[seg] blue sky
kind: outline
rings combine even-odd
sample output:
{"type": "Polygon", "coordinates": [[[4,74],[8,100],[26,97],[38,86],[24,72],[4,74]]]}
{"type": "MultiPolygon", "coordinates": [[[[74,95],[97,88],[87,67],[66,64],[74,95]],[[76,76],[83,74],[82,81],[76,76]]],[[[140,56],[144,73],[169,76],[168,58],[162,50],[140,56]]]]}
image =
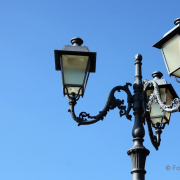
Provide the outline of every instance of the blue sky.
{"type": "MultiPolygon", "coordinates": [[[[124,117],[120,117],[117,109],[109,112],[104,120],[92,125],[78,127],[67,111],[69,107],[67,98],[63,97],[60,71],[55,71],[54,54],[54,49],[61,49],[65,45],[70,44],[71,37],[81,37],[84,41],[84,45],[89,47],[92,52],[97,52],[96,73],[90,76],[84,97],[79,100],[76,109],[77,114],[82,111],[88,112],[92,115],[96,115],[104,106],[109,93],[114,86],[123,85],[127,82],[134,83],[134,56],[138,53],[143,55],[142,68],[143,79],[152,80],[151,74],[155,71],[161,71],[168,82],[172,84],[178,94],[180,87],[173,77],[169,77],[160,51],[152,47],[167,31],[174,27],[174,20],[179,17],[179,1],[157,0],[148,1],[136,0],[117,1],[97,0],[86,1],[78,0],[74,1],[70,0],[63,1],[51,0],[33,0],[29,1],[25,0],[0,0],[0,85],[0,179],[5,180],[105,180],[131,179],[131,162],[127,152],[133,145],[131,134],[134,120],[130,121],[124,117]]],[[[174,170],[166,171],[166,165],[180,167],[179,142],[179,128],[180,122],[179,113],[174,113],[171,117],[170,125],[163,130],[160,148],[157,152],[152,145],[149,138],[146,124],[145,128],[146,132],[144,146],[151,151],[147,158],[145,170],[147,169],[146,180],[155,179],[167,180],[180,178],[180,171],[174,170]]],[[[116,97],[126,100],[126,93],[119,93],[116,97]]]]}

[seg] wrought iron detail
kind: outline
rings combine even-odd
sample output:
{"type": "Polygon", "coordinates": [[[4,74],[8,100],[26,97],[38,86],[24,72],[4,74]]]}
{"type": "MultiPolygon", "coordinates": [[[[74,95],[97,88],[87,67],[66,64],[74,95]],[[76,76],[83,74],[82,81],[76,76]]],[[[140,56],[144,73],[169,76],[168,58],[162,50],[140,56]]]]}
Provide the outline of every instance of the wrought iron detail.
{"type": "Polygon", "coordinates": [[[95,116],[90,116],[90,114],[85,112],[81,112],[78,118],[75,114],[75,112],[74,108],[79,98],[79,96],[72,93],[72,94],[67,96],[67,98],[69,101],[70,109],[68,110],[71,114],[72,118],[79,124],[77,125],[85,125],[92,124],[100,120],[103,120],[105,116],[106,116],[108,111],[113,109],[117,107],[121,111],[119,112],[120,116],[126,115],[126,118],[130,120],[131,120],[132,117],[129,113],[132,107],[133,99],[133,98],[129,89],[129,88],[127,87],[132,85],[130,83],[126,83],[126,85],[122,86],[117,86],[113,88],[110,92],[105,106],[103,110],[99,112],[99,114],[95,116]],[[128,106],[126,111],[126,106],[124,106],[124,100],[122,100],[116,99],[114,95],[116,91],[120,92],[121,90],[125,91],[127,94],[127,98],[128,106]],[[92,120],[87,120],[90,119],[92,120]]]}
{"type": "Polygon", "coordinates": [[[144,91],[145,93],[148,87],[152,87],[153,85],[154,89],[154,90],[152,94],[150,95],[149,100],[146,106],[146,111],[151,111],[151,107],[152,103],[158,103],[158,104],[162,110],[163,111],[171,113],[174,112],[180,111],[180,102],[178,98],[176,98],[172,101],[170,105],[163,104],[165,103],[161,100],[159,88],[157,82],[153,80],[149,81],[145,80],[144,82],[143,80],[144,86],[144,91]],[[175,105],[174,107],[172,106],[175,105]]]}
{"type": "Polygon", "coordinates": [[[150,139],[152,144],[155,148],[157,151],[159,146],[160,146],[161,138],[161,133],[162,133],[161,129],[164,129],[165,125],[166,124],[162,124],[158,123],[155,125],[153,125],[150,121],[150,115],[151,114],[147,113],[146,118],[147,125],[150,139]],[[152,125],[155,129],[156,136],[155,134],[154,136],[152,129],[152,125]]]}

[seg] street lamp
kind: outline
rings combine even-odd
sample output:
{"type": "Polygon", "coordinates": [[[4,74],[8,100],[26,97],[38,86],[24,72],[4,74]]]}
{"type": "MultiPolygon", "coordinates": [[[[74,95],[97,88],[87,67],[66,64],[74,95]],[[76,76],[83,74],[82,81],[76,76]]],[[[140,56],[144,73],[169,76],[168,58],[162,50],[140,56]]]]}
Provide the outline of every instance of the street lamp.
{"type": "Polygon", "coordinates": [[[162,53],[167,69],[169,75],[175,77],[176,81],[180,83],[180,81],[177,80],[177,77],[180,78],[180,18],[179,18],[175,20],[174,23],[176,26],[164,35],[162,39],[153,45],[153,47],[155,47],[161,49],[162,53]]]}
{"type": "Polygon", "coordinates": [[[55,50],[55,64],[56,70],[61,70],[62,74],[63,91],[64,95],[75,93],[76,95],[80,95],[83,96],[86,86],[90,71],[91,72],[95,72],[96,60],[96,53],[92,52],[89,52],[89,48],[84,46],[84,48],[80,45],[83,44],[83,40],[79,38],[73,38],[71,41],[73,46],[65,45],[62,50],[55,50]]]}
{"type": "Polygon", "coordinates": [[[120,111],[120,116],[126,115],[126,118],[130,120],[132,116],[128,114],[131,110],[133,108],[135,120],[132,132],[133,137],[134,145],[127,153],[131,158],[132,164],[132,174],[133,180],[144,180],[146,171],[145,170],[145,165],[146,157],[151,152],[143,146],[143,144],[145,132],[143,124],[145,124],[145,120],[146,120],[148,128],[150,139],[152,143],[157,151],[160,144],[161,138],[160,136],[165,126],[165,124],[169,124],[170,116],[172,112],[180,111],[180,104],[179,99],[176,93],[171,84],[168,84],[165,79],[161,79],[162,73],[158,71],[154,72],[152,75],[154,79],[150,81],[146,80],[142,81],[141,66],[142,57],[139,53],[135,57],[135,81],[133,85],[134,92],[133,96],[128,88],[132,83],[127,83],[123,86],[117,86],[113,88],[110,92],[105,106],[102,111],[100,111],[98,115],[92,117],[89,113],[81,112],[77,117],[74,110],[75,106],[80,97],[83,96],[84,90],[84,86],[80,83],[77,83],[79,76],[76,76],[78,70],[82,74],[81,82],[83,78],[87,76],[88,69],[90,69],[89,72],[95,72],[95,53],[91,53],[88,51],[83,52],[80,48],[83,41],[79,38],[74,38],[70,41],[72,42],[72,46],[64,47],[67,49],[59,50],[55,50],[55,58],[56,70],[61,70],[62,74],[63,91],[65,95],[66,94],[69,101],[70,108],[69,111],[73,119],[80,125],[86,125],[95,123],[100,120],[103,120],[109,110],[111,110],[117,107],[120,111]],[[127,99],[128,107],[124,106],[124,100],[120,100],[115,98],[115,93],[116,91],[120,92],[122,90],[127,93],[127,99]],[[67,71],[71,71],[68,76],[71,82],[70,84],[66,83],[65,76],[67,76],[65,68],[71,69],[67,71]],[[84,64],[83,66],[84,68],[82,73],[81,68],[81,59],[84,64]],[[66,58],[65,56],[70,56],[73,55],[72,61],[70,57],[66,58]],[[151,127],[155,128],[155,136],[151,127]],[[81,58],[82,56],[86,56],[86,58],[81,58]],[[71,70],[72,68],[76,68],[76,70],[71,70]],[[90,68],[88,64],[88,63],[90,63],[90,68]],[[66,67],[63,65],[66,64],[66,67]]]}
{"type": "MultiPolygon", "coordinates": [[[[157,103],[152,101],[153,99],[154,93],[153,95],[154,87],[149,87],[146,92],[148,100],[149,99],[151,100],[148,102],[148,106],[152,105],[151,106],[150,113],[150,119],[153,126],[154,126],[157,124],[163,125],[161,126],[164,127],[166,123],[169,124],[169,122],[171,113],[164,111],[162,111],[161,106],[157,103]]],[[[165,79],[161,79],[161,78],[163,75],[161,72],[157,71],[152,74],[152,75],[158,86],[160,94],[160,96],[162,100],[165,105],[170,105],[168,106],[172,107],[172,103],[171,103],[174,99],[178,97],[178,96],[174,90],[174,89],[171,84],[168,84],[165,79]]]]}

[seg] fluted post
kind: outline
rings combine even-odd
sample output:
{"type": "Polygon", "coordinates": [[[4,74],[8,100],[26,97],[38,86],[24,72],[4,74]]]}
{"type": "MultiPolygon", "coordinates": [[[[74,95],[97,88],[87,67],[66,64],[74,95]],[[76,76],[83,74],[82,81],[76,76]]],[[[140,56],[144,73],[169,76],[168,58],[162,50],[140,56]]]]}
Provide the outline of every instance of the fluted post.
{"type": "Polygon", "coordinates": [[[134,180],[144,180],[146,171],[144,170],[145,166],[146,156],[150,154],[149,150],[144,147],[143,144],[144,139],[143,138],[145,134],[142,117],[143,110],[142,105],[142,101],[141,97],[143,90],[142,77],[141,68],[142,62],[141,64],[142,58],[143,57],[139,54],[138,53],[135,57],[135,81],[133,86],[134,92],[133,101],[133,107],[135,120],[134,125],[132,132],[132,136],[134,137],[133,142],[134,140],[134,146],[127,152],[129,156],[130,154],[132,165],[132,172],[131,170],[132,178],[134,180]]]}

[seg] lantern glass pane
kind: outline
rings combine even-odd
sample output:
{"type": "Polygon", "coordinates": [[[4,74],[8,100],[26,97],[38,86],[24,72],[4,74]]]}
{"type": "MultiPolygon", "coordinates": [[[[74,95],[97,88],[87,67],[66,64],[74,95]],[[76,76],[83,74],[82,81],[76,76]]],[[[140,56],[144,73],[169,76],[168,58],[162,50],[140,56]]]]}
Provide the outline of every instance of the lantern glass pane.
{"type": "MultiPolygon", "coordinates": [[[[167,94],[166,101],[166,105],[171,105],[172,101],[173,101],[173,97],[168,88],[167,90],[167,94]]],[[[171,113],[165,112],[165,115],[168,121],[169,121],[171,113]]]]}
{"type": "Polygon", "coordinates": [[[85,90],[89,76],[90,65],[89,64],[88,70],[86,76],[84,80],[84,90],[85,90]]]}
{"type": "Polygon", "coordinates": [[[173,97],[168,88],[167,91],[167,97],[166,104],[169,105],[172,103],[173,99],[173,97]]]}
{"type": "MultiPolygon", "coordinates": [[[[163,119],[164,115],[164,113],[160,107],[158,103],[152,103],[151,107],[150,118],[153,124],[164,122],[167,122],[165,121],[167,120],[163,119]]],[[[166,100],[166,88],[160,88],[159,91],[160,89],[160,93],[162,101],[165,102],[166,100]]],[[[147,90],[147,97],[149,98],[152,93],[153,93],[154,89],[150,89],[152,90],[147,90]]]]}
{"type": "Polygon", "coordinates": [[[88,70],[84,80],[84,90],[83,88],[82,90],[83,86],[78,87],[66,86],[65,90],[65,94],[69,94],[73,93],[77,94],[82,95],[85,90],[87,84],[89,73],[90,65],[88,65],[88,70]]]}
{"type": "Polygon", "coordinates": [[[170,120],[170,117],[171,113],[167,112],[165,112],[165,115],[167,119],[165,120],[168,121],[170,120]]]}
{"type": "Polygon", "coordinates": [[[151,118],[152,125],[153,124],[162,123],[166,123],[167,121],[161,117],[159,118],[151,118]]]}
{"type": "Polygon", "coordinates": [[[163,110],[161,110],[159,104],[155,103],[152,103],[151,110],[150,117],[161,116],[165,115],[163,114],[165,113],[161,111],[163,110]]]}
{"type": "Polygon", "coordinates": [[[81,87],[67,87],[65,88],[65,94],[71,94],[72,93],[78,94],[78,92],[79,92],[79,95],[82,95],[82,92],[83,92],[81,87]],[[80,88],[81,88],[81,91],[80,88]],[[68,88],[66,89],[66,88],[68,88]],[[67,90],[68,89],[68,91],[67,90]],[[80,90],[80,91],[79,91],[80,90]]]}
{"type": "Polygon", "coordinates": [[[62,60],[64,76],[64,84],[68,84],[75,85],[79,86],[80,85],[82,86],[84,81],[86,70],[87,65],[89,57],[90,56],[86,56],[70,55],[62,55],[62,60]]]}
{"type": "MultiPolygon", "coordinates": [[[[180,69],[177,70],[171,74],[173,75],[180,78],[180,69]]],[[[180,68],[180,67],[179,66],[179,68],[180,68]]]]}
{"type": "Polygon", "coordinates": [[[162,50],[164,58],[168,71],[168,73],[174,75],[178,77],[180,77],[180,70],[177,69],[180,68],[180,52],[179,37],[180,36],[176,35],[167,42],[162,46],[162,50]],[[175,71],[176,70],[178,71],[175,71]],[[174,71],[176,72],[173,72],[174,71]],[[171,73],[172,72],[174,73],[171,73]]]}

